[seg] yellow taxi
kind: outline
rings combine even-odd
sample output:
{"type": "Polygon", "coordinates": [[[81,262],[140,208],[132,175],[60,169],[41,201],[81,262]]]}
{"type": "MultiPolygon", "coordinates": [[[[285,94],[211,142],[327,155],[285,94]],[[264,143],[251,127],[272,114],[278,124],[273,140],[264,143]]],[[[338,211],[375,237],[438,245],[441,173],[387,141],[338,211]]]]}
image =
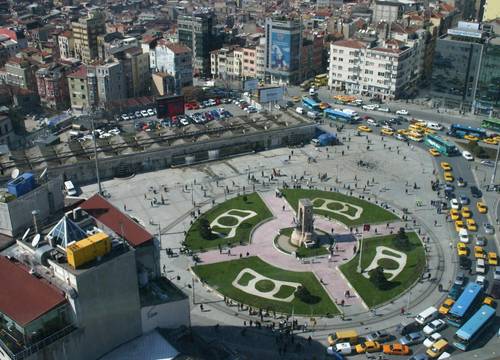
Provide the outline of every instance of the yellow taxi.
{"type": "Polygon", "coordinates": [[[443,339],[439,339],[439,340],[433,343],[430,348],[427,349],[426,354],[432,359],[437,358],[446,350],[448,346],[448,342],[447,341],[443,339]]]}
{"type": "Polygon", "coordinates": [[[455,228],[458,233],[461,229],[465,228],[465,225],[463,221],[462,220],[459,220],[455,221],[455,228]]]}
{"type": "Polygon", "coordinates": [[[497,254],[494,252],[488,252],[488,264],[493,266],[497,266],[498,264],[497,254]]]}
{"type": "Polygon", "coordinates": [[[498,143],[499,141],[500,143],[500,135],[497,135],[492,138],[498,143]]]}
{"type": "Polygon", "coordinates": [[[389,129],[385,129],[385,128],[381,130],[381,133],[384,135],[391,136],[395,133],[391,130],[389,129]]]}
{"type": "Polygon", "coordinates": [[[475,246],[474,249],[474,256],[476,259],[483,258],[484,260],[485,255],[483,247],[479,246],[475,246]]]}
{"type": "Polygon", "coordinates": [[[491,307],[495,307],[495,302],[493,298],[488,296],[484,298],[483,303],[483,304],[487,305],[491,307]]]}
{"type": "Polygon", "coordinates": [[[375,341],[366,341],[366,342],[359,344],[355,345],[355,349],[358,354],[365,353],[369,353],[378,352],[382,350],[382,347],[379,342],[375,341]]]}
{"type": "Polygon", "coordinates": [[[470,218],[469,217],[466,221],[467,229],[470,231],[477,231],[477,225],[474,219],[470,218]]]}
{"type": "Polygon", "coordinates": [[[483,139],[483,142],[490,145],[497,145],[498,141],[494,139],[496,138],[487,138],[483,139]]]}
{"type": "Polygon", "coordinates": [[[460,211],[457,209],[452,209],[451,208],[450,213],[451,220],[455,221],[460,219],[460,211]]]}
{"type": "Polygon", "coordinates": [[[423,130],[424,134],[428,135],[431,134],[436,134],[436,131],[429,128],[424,128],[423,130]]]}
{"type": "Polygon", "coordinates": [[[438,311],[439,311],[440,314],[445,315],[447,314],[455,302],[453,299],[449,298],[447,298],[441,305],[438,311]]]}
{"type": "Polygon", "coordinates": [[[476,142],[480,139],[478,137],[471,135],[465,135],[464,138],[465,139],[471,141],[476,142]]]}
{"type": "Polygon", "coordinates": [[[463,207],[461,211],[461,214],[463,218],[468,219],[470,218],[472,214],[471,213],[470,209],[467,207],[463,207]]]}
{"type": "Polygon", "coordinates": [[[372,132],[372,129],[370,127],[363,125],[361,125],[357,127],[358,131],[367,132],[372,132]]]}
{"type": "Polygon", "coordinates": [[[480,214],[486,214],[488,210],[488,209],[487,205],[483,202],[477,202],[476,206],[480,214]]]}
{"type": "Polygon", "coordinates": [[[330,107],[330,105],[329,104],[325,102],[321,102],[319,105],[319,108],[322,110],[324,110],[330,107]]]}
{"type": "Polygon", "coordinates": [[[292,99],[292,101],[294,102],[298,102],[302,99],[298,96],[294,96],[290,98],[292,99]]]}
{"type": "Polygon", "coordinates": [[[445,162],[441,162],[440,165],[443,170],[447,171],[451,171],[452,169],[451,165],[449,163],[445,162]]]}
{"type": "Polygon", "coordinates": [[[436,149],[432,148],[428,150],[431,155],[436,157],[439,156],[440,156],[439,150],[438,152],[436,149]]]}
{"type": "Polygon", "coordinates": [[[450,172],[448,171],[444,173],[444,180],[447,182],[453,182],[454,180],[453,174],[450,172]]]}
{"type": "Polygon", "coordinates": [[[468,253],[468,249],[465,243],[459,242],[457,244],[457,248],[458,256],[467,256],[468,253]]]}
{"type": "Polygon", "coordinates": [[[423,132],[423,128],[420,126],[416,124],[411,124],[410,126],[409,124],[408,131],[414,131],[419,133],[423,132]]]}

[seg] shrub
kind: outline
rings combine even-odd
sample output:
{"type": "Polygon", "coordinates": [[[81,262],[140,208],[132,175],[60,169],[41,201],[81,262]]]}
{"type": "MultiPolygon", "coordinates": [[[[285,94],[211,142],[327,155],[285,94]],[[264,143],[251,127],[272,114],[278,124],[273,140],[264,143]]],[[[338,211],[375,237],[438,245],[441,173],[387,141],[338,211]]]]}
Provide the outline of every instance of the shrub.
{"type": "Polygon", "coordinates": [[[378,266],[377,268],[373,269],[369,272],[369,277],[371,282],[379,289],[384,289],[388,286],[388,281],[385,275],[384,271],[382,267],[378,266]]]}
{"type": "Polygon", "coordinates": [[[402,227],[401,227],[396,235],[394,239],[394,244],[398,249],[403,250],[408,250],[411,246],[411,244],[407,235],[404,228],[402,227]]]}
{"type": "Polygon", "coordinates": [[[299,286],[295,292],[295,296],[301,300],[303,302],[307,304],[314,304],[318,303],[321,299],[321,298],[310,293],[308,289],[304,286],[299,286]]]}
{"type": "Polygon", "coordinates": [[[242,200],[245,202],[247,202],[248,198],[247,199],[247,195],[243,195],[242,200]]]}
{"type": "Polygon", "coordinates": [[[199,230],[201,237],[207,240],[209,240],[213,238],[213,236],[209,221],[205,218],[201,218],[203,219],[200,219],[199,228],[199,230]]]}

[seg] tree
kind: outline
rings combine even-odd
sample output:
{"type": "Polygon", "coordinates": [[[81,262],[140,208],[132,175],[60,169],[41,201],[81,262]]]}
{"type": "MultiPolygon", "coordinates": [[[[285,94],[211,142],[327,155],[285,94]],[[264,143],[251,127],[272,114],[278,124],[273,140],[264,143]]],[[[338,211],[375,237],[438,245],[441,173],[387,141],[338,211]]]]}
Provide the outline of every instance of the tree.
{"type": "Polygon", "coordinates": [[[204,239],[208,240],[212,239],[212,232],[209,221],[205,218],[201,218],[203,219],[200,219],[199,230],[200,234],[204,239]]]}
{"type": "Polygon", "coordinates": [[[314,304],[318,303],[321,299],[321,298],[310,293],[308,289],[304,286],[300,285],[302,286],[298,286],[294,294],[298,298],[303,302],[307,304],[314,304]]]}
{"type": "Polygon", "coordinates": [[[373,269],[369,272],[369,276],[370,280],[377,288],[382,289],[386,288],[388,281],[385,275],[384,271],[382,267],[378,266],[377,268],[373,269]]]}
{"type": "Polygon", "coordinates": [[[482,147],[475,141],[469,141],[470,152],[476,157],[479,158],[486,158],[487,156],[486,152],[483,147],[482,147]]]}
{"type": "Polygon", "coordinates": [[[406,230],[402,227],[401,227],[396,235],[394,243],[397,248],[402,249],[404,250],[409,248],[411,244],[410,243],[408,236],[405,231],[406,230]]]}
{"type": "Polygon", "coordinates": [[[243,195],[242,199],[243,199],[244,202],[247,202],[248,198],[247,199],[247,195],[243,195]]]}

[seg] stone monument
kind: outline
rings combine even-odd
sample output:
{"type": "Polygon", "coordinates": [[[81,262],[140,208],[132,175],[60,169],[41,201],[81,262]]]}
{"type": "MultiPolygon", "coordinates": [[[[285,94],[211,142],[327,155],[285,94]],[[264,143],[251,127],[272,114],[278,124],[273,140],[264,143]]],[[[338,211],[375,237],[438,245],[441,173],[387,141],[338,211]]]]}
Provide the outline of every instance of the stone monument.
{"type": "Polygon", "coordinates": [[[292,233],[290,241],[295,246],[299,247],[306,243],[314,242],[314,229],[313,225],[314,221],[313,216],[313,207],[312,202],[308,199],[300,199],[298,204],[297,219],[296,227],[292,233]]]}

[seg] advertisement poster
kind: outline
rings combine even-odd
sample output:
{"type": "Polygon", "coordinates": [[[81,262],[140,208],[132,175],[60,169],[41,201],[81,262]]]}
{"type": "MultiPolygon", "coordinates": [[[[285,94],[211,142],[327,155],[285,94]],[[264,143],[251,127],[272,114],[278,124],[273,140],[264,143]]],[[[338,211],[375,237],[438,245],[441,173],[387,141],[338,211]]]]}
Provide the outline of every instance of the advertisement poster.
{"type": "Polygon", "coordinates": [[[184,114],[184,96],[164,96],[156,99],[157,107],[157,118],[169,118],[177,115],[184,114]]]}
{"type": "Polygon", "coordinates": [[[274,32],[272,34],[271,63],[271,68],[281,71],[288,71],[290,68],[290,63],[291,57],[290,53],[291,43],[291,39],[290,34],[285,34],[274,32]]]}

